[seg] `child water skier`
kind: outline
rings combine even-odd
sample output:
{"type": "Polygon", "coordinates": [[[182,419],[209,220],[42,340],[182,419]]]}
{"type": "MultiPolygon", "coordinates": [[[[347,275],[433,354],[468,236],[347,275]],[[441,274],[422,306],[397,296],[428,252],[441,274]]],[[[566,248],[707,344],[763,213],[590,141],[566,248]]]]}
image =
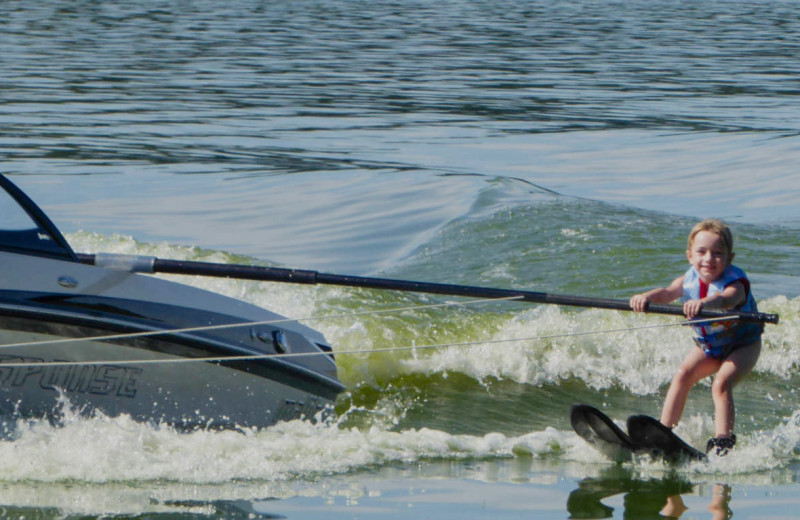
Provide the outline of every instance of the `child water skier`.
{"type": "MultiPolygon", "coordinates": [[[[760,355],[763,324],[735,321],[707,322],[693,326],[697,347],[689,352],[672,380],[665,399],[660,422],[671,429],[679,422],[690,390],[697,382],[716,373],[711,389],[715,415],[715,437],[708,441],[705,451],[725,455],[735,445],[734,424],[735,411],[732,392],[734,385],[753,369],[760,355]]],[[[669,286],[655,289],[631,297],[630,305],[633,310],[641,312],[646,310],[648,303],[669,303],[680,298],[683,302],[683,311],[687,318],[694,318],[703,308],[757,312],[756,302],[750,290],[750,285],[745,272],[731,264],[734,257],[732,233],[726,225],[716,219],[707,219],[697,223],[689,235],[687,257],[691,266],[685,274],[675,279],[669,286]]]]}

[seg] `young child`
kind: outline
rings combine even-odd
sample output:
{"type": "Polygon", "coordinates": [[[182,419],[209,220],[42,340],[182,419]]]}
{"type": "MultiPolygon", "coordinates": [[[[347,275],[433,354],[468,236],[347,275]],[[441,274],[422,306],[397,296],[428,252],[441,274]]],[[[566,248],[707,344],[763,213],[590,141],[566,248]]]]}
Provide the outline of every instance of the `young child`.
{"type": "MultiPolygon", "coordinates": [[[[763,324],[734,321],[706,322],[693,326],[697,347],[689,352],[673,379],[666,396],[660,421],[671,429],[679,422],[690,390],[697,382],[716,373],[712,386],[715,417],[715,437],[709,440],[706,449],[723,456],[735,445],[736,438],[733,432],[735,411],[732,390],[736,383],[753,369],[760,354],[763,324]]],[[[756,302],[750,290],[750,285],[745,272],[731,264],[734,257],[732,234],[726,225],[716,219],[708,219],[697,223],[689,235],[687,257],[691,266],[685,274],[677,278],[668,286],[632,296],[630,300],[631,309],[639,312],[646,311],[648,303],[669,303],[681,297],[685,316],[691,320],[703,309],[720,309],[757,312],[756,302]]]]}

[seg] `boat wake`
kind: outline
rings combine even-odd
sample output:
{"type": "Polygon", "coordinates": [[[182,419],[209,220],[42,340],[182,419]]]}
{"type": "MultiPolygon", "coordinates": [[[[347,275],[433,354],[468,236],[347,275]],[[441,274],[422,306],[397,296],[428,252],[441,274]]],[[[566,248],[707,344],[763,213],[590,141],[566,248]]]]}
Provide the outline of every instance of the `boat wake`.
{"type": "MultiPolygon", "coordinates": [[[[88,418],[74,412],[64,402],[63,421],[58,427],[47,421],[27,420],[16,423],[13,438],[0,441],[0,454],[5,464],[3,483],[28,483],[32,482],[96,484],[150,482],[180,482],[185,485],[222,485],[232,481],[278,483],[296,479],[312,479],[370,468],[387,468],[397,465],[435,465],[450,461],[494,462],[499,464],[528,465],[558,460],[581,476],[613,465],[572,432],[551,427],[516,435],[493,432],[482,435],[453,434],[431,428],[395,429],[376,422],[369,428],[348,427],[341,421],[315,422],[299,420],[283,422],[261,430],[178,432],[168,426],[141,423],[124,416],[112,418],[100,415],[88,418]]],[[[713,457],[707,462],[696,462],[680,467],[680,473],[697,480],[725,474],[729,480],[757,478],[769,483],[781,482],[785,474],[797,461],[793,453],[800,448],[800,413],[796,413],[774,429],[743,434],[732,457],[713,457]]],[[[676,469],[663,463],[641,459],[625,465],[629,470],[647,476],[668,474],[676,469]]],[[[698,441],[710,418],[694,416],[681,425],[679,431],[688,441],[698,441]]]]}

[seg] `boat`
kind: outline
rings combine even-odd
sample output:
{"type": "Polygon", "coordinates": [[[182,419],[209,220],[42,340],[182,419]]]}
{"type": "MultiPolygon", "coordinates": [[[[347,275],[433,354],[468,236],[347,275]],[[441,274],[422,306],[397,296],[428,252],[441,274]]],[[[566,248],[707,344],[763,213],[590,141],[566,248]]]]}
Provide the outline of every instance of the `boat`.
{"type": "Polygon", "coordinates": [[[154,257],[102,254],[77,254],[41,208],[4,175],[0,177],[0,420],[5,426],[25,419],[44,419],[57,423],[63,419],[65,406],[82,416],[128,416],[137,421],[170,426],[181,430],[263,428],[284,420],[314,418],[329,411],[344,388],[337,375],[336,360],[323,334],[259,306],[153,275],[154,257]]]}

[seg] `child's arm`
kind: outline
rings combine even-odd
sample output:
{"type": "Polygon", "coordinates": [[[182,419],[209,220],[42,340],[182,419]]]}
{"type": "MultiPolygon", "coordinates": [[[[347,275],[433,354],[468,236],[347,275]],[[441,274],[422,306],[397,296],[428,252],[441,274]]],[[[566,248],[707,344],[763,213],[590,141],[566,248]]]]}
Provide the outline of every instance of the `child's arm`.
{"type": "Polygon", "coordinates": [[[684,303],[684,314],[689,318],[695,317],[703,308],[716,309],[728,309],[736,307],[745,302],[747,293],[744,285],[740,280],[729,285],[720,292],[701,299],[694,300],[690,300],[684,303]]]}
{"type": "Polygon", "coordinates": [[[673,281],[669,286],[653,289],[644,293],[633,295],[630,300],[630,305],[633,310],[639,312],[645,311],[649,303],[663,304],[672,302],[680,297],[682,293],[682,287],[685,276],[681,276],[673,281]]]}

